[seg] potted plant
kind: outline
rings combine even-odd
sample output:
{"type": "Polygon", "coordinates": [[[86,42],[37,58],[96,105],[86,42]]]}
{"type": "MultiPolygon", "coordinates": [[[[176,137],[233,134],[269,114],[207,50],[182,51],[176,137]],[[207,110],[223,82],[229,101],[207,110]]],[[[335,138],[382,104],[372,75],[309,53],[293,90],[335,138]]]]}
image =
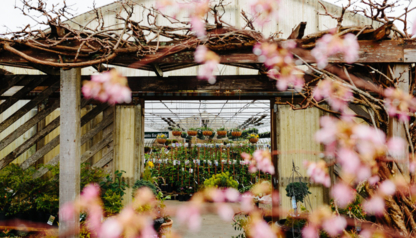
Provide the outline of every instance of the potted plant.
{"type": "Polygon", "coordinates": [[[311,194],[307,185],[307,183],[301,182],[291,182],[293,183],[289,183],[285,189],[286,191],[286,196],[288,197],[296,200],[296,202],[304,202],[304,198],[308,195],[311,194]]]}
{"type": "Polygon", "coordinates": [[[203,135],[206,136],[212,136],[213,134],[213,129],[208,127],[203,127],[199,129],[201,130],[203,135]]]}
{"type": "Polygon", "coordinates": [[[227,130],[223,127],[218,129],[217,128],[217,133],[218,137],[225,137],[227,134],[227,130]]]}
{"type": "Polygon", "coordinates": [[[248,138],[251,143],[253,144],[257,143],[259,139],[259,135],[257,134],[252,133],[254,134],[249,134],[247,138],[248,138]]]}
{"type": "Polygon", "coordinates": [[[238,128],[236,128],[231,131],[231,135],[234,137],[240,137],[242,134],[241,130],[238,128]]]}
{"type": "Polygon", "coordinates": [[[232,188],[238,188],[238,182],[231,177],[229,173],[230,172],[224,172],[222,173],[216,174],[211,177],[211,178],[204,181],[204,186],[207,187],[227,188],[231,187],[232,188]]]}
{"type": "Polygon", "coordinates": [[[179,128],[173,128],[172,131],[173,136],[181,136],[182,134],[182,130],[179,128]]]}
{"type": "Polygon", "coordinates": [[[166,135],[164,134],[158,134],[157,137],[156,141],[160,144],[165,144],[167,139],[166,135]]]}
{"type": "Polygon", "coordinates": [[[197,133],[197,129],[193,128],[190,128],[187,132],[188,135],[191,136],[196,136],[198,132],[197,133]]]}
{"type": "Polygon", "coordinates": [[[122,175],[126,171],[120,171],[116,170],[114,176],[114,181],[109,174],[104,181],[100,182],[100,185],[102,192],[101,196],[103,201],[104,209],[106,216],[110,216],[116,214],[120,212],[123,206],[122,204],[123,196],[128,185],[122,180],[122,175]]]}

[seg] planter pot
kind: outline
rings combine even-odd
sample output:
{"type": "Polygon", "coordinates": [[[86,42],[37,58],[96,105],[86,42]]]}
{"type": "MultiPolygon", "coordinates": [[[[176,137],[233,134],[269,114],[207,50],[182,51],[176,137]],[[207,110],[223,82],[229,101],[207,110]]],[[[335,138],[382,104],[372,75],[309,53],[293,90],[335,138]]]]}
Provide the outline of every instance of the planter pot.
{"type": "Polygon", "coordinates": [[[227,131],[217,131],[217,135],[221,137],[225,137],[227,135],[227,131]]]}
{"type": "Polygon", "coordinates": [[[204,136],[212,136],[213,132],[211,131],[204,131],[202,132],[204,136]]]}
{"type": "Polygon", "coordinates": [[[166,220],[166,222],[161,225],[158,231],[158,237],[163,238],[170,237],[170,235],[172,231],[173,220],[169,219],[170,220],[166,220]]]}
{"type": "Polygon", "coordinates": [[[250,138],[249,141],[253,144],[257,143],[259,139],[257,138],[250,138]]]}
{"type": "Polygon", "coordinates": [[[242,134],[242,132],[234,131],[230,133],[232,134],[231,135],[234,137],[240,137],[242,134]]]}
{"type": "Polygon", "coordinates": [[[157,139],[156,141],[160,144],[165,144],[166,143],[166,139],[157,139]]]}
{"type": "Polygon", "coordinates": [[[196,136],[197,135],[197,131],[187,131],[187,134],[190,136],[196,136]]]}
{"type": "Polygon", "coordinates": [[[181,136],[182,134],[182,132],[180,131],[172,131],[173,136],[181,136]]]}

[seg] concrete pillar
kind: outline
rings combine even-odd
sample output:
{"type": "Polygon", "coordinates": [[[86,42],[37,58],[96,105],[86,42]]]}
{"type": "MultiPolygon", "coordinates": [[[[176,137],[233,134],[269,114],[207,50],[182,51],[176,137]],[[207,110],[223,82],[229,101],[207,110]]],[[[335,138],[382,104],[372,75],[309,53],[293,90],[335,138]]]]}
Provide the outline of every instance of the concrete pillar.
{"type": "MultiPolygon", "coordinates": [[[[80,192],[80,170],[81,144],[80,103],[81,69],[61,70],[61,79],[60,122],[60,173],[59,177],[60,181],[59,192],[59,199],[60,206],[68,202],[74,201],[80,192]]],[[[79,228],[79,220],[78,215],[75,215],[75,219],[64,223],[60,222],[59,231],[61,235],[69,228],[79,228]]]]}
{"type": "Polygon", "coordinates": [[[144,114],[142,105],[140,103],[137,105],[117,105],[115,108],[114,130],[113,134],[114,138],[114,150],[113,171],[120,170],[126,171],[123,176],[123,180],[131,187],[127,190],[122,202],[126,204],[130,203],[132,199],[132,187],[135,181],[139,179],[142,171],[144,155],[144,119],[143,114],[144,114]]]}

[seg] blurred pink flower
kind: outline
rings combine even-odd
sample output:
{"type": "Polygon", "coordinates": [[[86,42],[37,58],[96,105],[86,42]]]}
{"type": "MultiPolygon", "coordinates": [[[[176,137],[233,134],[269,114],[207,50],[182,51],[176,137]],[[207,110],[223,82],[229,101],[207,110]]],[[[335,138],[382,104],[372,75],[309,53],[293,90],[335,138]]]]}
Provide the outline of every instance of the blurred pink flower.
{"type": "Polygon", "coordinates": [[[394,117],[394,116],[398,117],[399,120],[403,122],[408,122],[409,120],[409,113],[411,113],[416,112],[416,99],[411,95],[405,92],[398,88],[387,88],[384,92],[385,100],[385,104],[387,108],[389,115],[394,117]]]}
{"type": "Polygon", "coordinates": [[[379,176],[375,175],[373,176],[368,179],[368,183],[373,186],[377,183],[378,183],[380,179],[379,176]]]}
{"type": "Polygon", "coordinates": [[[276,82],[277,87],[280,91],[284,91],[290,86],[294,88],[299,91],[301,90],[304,84],[303,74],[298,74],[295,69],[296,68],[291,68],[292,72],[289,72],[285,75],[283,75],[274,68],[268,71],[267,74],[269,78],[272,78],[277,80],[277,84],[276,82]]]}
{"type": "Polygon", "coordinates": [[[102,238],[116,238],[120,237],[123,231],[123,228],[117,219],[113,218],[109,217],[111,218],[108,218],[103,222],[102,227],[100,231],[99,237],[102,238]]]}
{"type": "Polygon", "coordinates": [[[94,183],[95,184],[90,184],[86,185],[81,194],[81,199],[87,202],[97,199],[100,195],[100,189],[99,185],[94,183]]]}
{"type": "Polygon", "coordinates": [[[320,118],[320,121],[321,129],[319,130],[315,133],[315,137],[316,141],[322,143],[326,145],[328,145],[336,141],[337,127],[337,120],[332,117],[328,116],[324,116],[320,118]]]}
{"type": "Polygon", "coordinates": [[[342,170],[350,174],[354,174],[357,170],[361,163],[359,156],[356,153],[356,152],[346,148],[341,148],[338,153],[338,157],[337,155],[338,161],[342,166],[342,170]]]}
{"type": "Polygon", "coordinates": [[[241,200],[241,210],[246,213],[248,213],[255,209],[253,198],[253,195],[249,192],[247,192],[243,194],[241,200]]]}
{"type": "Polygon", "coordinates": [[[86,208],[88,212],[86,223],[89,229],[89,230],[97,232],[101,229],[101,225],[102,223],[101,221],[103,217],[103,211],[102,207],[98,204],[96,203],[92,203],[94,204],[91,204],[86,208]]]}
{"type": "Polygon", "coordinates": [[[384,205],[385,207],[385,203],[382,197],[378,196],[373,196],[372,198],[363,202],[363,209],[368,213],[378,215],[382,215],[385,210],[384,205]]]}
{"type": "Polygon", "coordinates": [[[214,84],[216,81],[216,77],[214,74],[214,70],[217,68],[218,62],[213,60],[208,60],[210,61],[207,61],[203,64],[199,66],[198,75],[198,79],[205,80],[207,80],[209,83],[214,84]]]}
{"type": "Polygon", "coordinates": [[[305,226],[302,230],[302,237],[305,238],[317,238],[319,237],[319,233],[318,229],[314,226],[310,225],[305,226]]]}
{"type": "Polygon", "coordinates": [[[396,191],[396,185],[390,180],[384,180],[379,186],[379,191],[383,194],[389,196],[394,195],[396,191]]]}
{"type": "MultiPolygon", "coordinates": [[[[249,172],[253,173],[259,170],[266,173],[273,174],[275,173],[275,169],[271,161],[271,153],[265,150],[256,150],[253,154],[253,156],[251,160],[250,159],[249,172]]],[[[241,155],[247,158],[250,158],[245,155],[241,155]]]]}
{"type": "Polygon", "coordinates": [[[405,155],[406,148],[406,144],[405,140],[399,137],[393,137],[388,140],[387,145],[389,154],[394,157],[400,157],[404,155],[405,155]]]}
{"type": "Polygon", "coordinates": [[[345,59],[347,63],[351,63],[355,62],[358,58],[359,45],[356,38],[354,34],[349,34],[345,35],[344,40],[335,35],[327,34],[320,39],[316,42],[316,46],[311,52],[312,56],[316,58],[318,68],[322,69],[326,67],[328,63],[328,57],[334,55],[338,53],[343,53],[345,59]]]}
{"type": "Polygon", "coordinates": [[[352,100],[353,96],[352,91],[348,88],[344,86],[338,81],[334,81],[331,79],[327,78],[324,80],[319,82],[313,93],[315,99],[319,101],[323,99],[327,100],[332,109],[337,111],[344,112],[348,107],[348,102],[352,100]]]}
{"type": "Polygon", "coordinates": [[[333,186],[331,190],[331,195],[334,199],[336,203],[339,207],[344,208],[349,204],[354,201],[355,197],[355,191],[349,186],[342,182],[339,182],[333,186]]]}
{"type": "Polygon", "coordinates": [[[277,236],[276,234],[266,222],[262,219],[258,219],[254,221],[253,220],[254,224],[252,224],[249,231],[250,235],[250,237],[257,238],[276,238],[277,236]]]}
{"type": "Polygon", "coordinates": [[[191,16],[191,23],[192,29],[195,33],[197,37],[201,39],[205,38],[206,35],[205,24],[201,18],[195,16],[191,16]]]}
{"type": "Polygon", "coordinates": [[[329,187],[331,184],[330,178],[326,167],[326,163],[322,160],[317,163],[304,160],[304,166],[307,167],[307,174],[310,178],[310,180],[314,182],[319,184],[323,184],[324,186],[329,187]]]}
{"type": "Polygon", "coordinates": [[[141,235],[140,238],[155,238],[159,237],[155,230],[154,230],[153,226],[153,222],[150,220],[146,223],[141,231],[141,235]]]}
{"type": "Polygon", "coordinates": [[[76,211],[75,207],[73,203],[66,203],[60,208],[59,213],[60,213],[63,220],[65,221],[69,221],[74,219],[76,212],[76,211]]]}
{"type": "Polygon", "coordinates": [[[332,237],[335,237],[342,233],[345,228],[346,228],[347,224],[347,222],[345,218],[341,216],[336,216],[335,214],[332,218],[328,219],[325,220],[322,225],[323,229],[332,237]]]}
{"type": "Polygon", "coordinates": [[[217,211],[221,219],[225,221],[232,221],[233,218],[235,213],[234,214],[234,210],[228,205],[224,203],[218,204],[217,211]]]}
{"type": "Polygon", "coordinates": [[[176,213],[176,215],[178,222],[182,224],[186,224],[189,229],[194,232],[199,230],[201,225],[201,221],[202,221],[200,214],[200,209],[198,205],[192,203],[188,204],[189,205],[179,207],[179,208],[176,213]]]}
{"type": "Polygon", "coordinates": [[[238,202],[240,198],[240,193],[237,189],[231,188],[227,188],[225,191],[225,195],[226,199],[230,202],[238,202]]]}
{"type": "Polygon", "coordinates": [[[196,49],[194,55],[195,62],[200,63],[204,63],[206,59],[206,56],[208,52],[208,48],[204,45],[199,45],[196,49]]]}
{"type": "Polygon", "coordinates": [[[250,6],[251,14],[255,17],[255,21],[258,25],[262,26],[266,23],[270,21],[278,20],[279,16],[279,10],[280,0],[253,0],[255,1],[250,1],[250,6]]]}

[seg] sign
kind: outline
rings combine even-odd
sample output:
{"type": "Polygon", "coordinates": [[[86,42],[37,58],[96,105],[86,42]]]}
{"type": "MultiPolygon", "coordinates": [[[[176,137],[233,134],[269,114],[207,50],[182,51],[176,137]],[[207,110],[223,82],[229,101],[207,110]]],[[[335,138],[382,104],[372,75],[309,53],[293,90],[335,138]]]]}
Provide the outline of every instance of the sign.
{"type": "Polygon", "coordinates": [[[167,140],[169,137],[169,132],[145,132],[145,139],[156,139],[158,134],[165,134],[167,140]]]}

